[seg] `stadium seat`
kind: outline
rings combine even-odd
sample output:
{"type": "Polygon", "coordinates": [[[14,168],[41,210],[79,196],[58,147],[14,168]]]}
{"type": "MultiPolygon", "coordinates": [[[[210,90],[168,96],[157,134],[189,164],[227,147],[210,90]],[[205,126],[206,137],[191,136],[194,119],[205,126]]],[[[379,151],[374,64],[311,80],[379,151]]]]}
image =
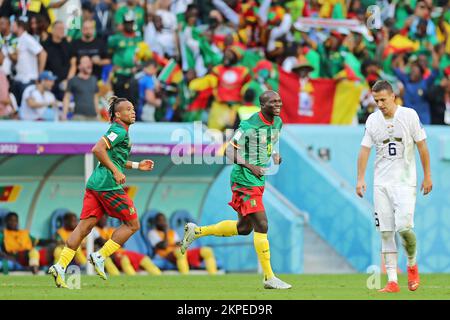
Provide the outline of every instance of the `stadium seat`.
{"type": "Polygon", "coordinates": [[[113,228],[117,228],[116,229],[120,227],[122,223],[121,222],[120,220],[115,218],[109,217],[108,217],[106,225],[113,228]]]}
{"type": "Polygon", "coordinates": [[[63,223],[63,218],[66,213],[70,212],[70,210],[66,208],[61,208],[54,210],[51,216],[50,221],[50,226],[49,231],[50,233],[49,237],[51,238],[54,236],[58,229],[62,227],[63,223]]]}
{"type": "Polygon", "coordinates": [[[169,225],[171,229],[175,230],[177,234],[181,237],[183,237],[184,233],[184,228],[185,224],[189,222],[193,222],[196,223],[196,222],[191,215],[187,210],[177,210],[172,213],[172,214],[169,221],[169,225]]]}
{"type": "Polygon", "coordinates": [[[4,219],[6,215],[10,212],[10,210],[5,208],[0,208],[0,230],[1,230],[5,227],[4,224],[4,219]]]}

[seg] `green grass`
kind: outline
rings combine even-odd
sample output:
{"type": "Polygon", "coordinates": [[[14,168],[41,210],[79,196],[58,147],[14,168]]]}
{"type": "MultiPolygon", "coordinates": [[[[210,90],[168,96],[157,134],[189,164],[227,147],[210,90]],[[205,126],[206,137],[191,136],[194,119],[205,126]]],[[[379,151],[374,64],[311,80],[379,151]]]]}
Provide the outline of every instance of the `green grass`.
{"type": "MultiPolygon", "coordinates": [[[[95,276],[81,276],[81,290],[58,289],[54,286],[53,279],[49,276],[8,276],[0,275],[0,300],[9,299],[135,299],[213,300],[215,299],[232,300],[238,299],[253,300],[265,299],[269,300],[282,299],[286,300],[315,299],[362,299],[366,300],[389,299],[443,299],[450,300],[450,274],[421,274],[421,287],[415,292],[408,291],[406,284],[407,280],[405,274],[398,277],[402,292],[395,294],[383,294],[366,288],[367,274],[338,275],[281,275],[280,278],[292,284],[293,288],[289,290],[266,290],[262,288],[261,276],[254,274],[229,274],[215,276],[197,275],[186,276],[176,275],[150,276],[126,276],[112,277],[106,282],[95,276]]],[[[384,286],[386,280],[384,275],[381,282],[384,286]]]]}

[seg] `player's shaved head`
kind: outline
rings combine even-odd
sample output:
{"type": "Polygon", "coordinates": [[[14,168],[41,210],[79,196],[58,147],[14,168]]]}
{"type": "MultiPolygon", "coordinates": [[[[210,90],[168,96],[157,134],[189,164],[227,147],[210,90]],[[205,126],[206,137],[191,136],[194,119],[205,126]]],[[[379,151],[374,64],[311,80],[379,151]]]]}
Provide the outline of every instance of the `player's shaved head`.
{"type": "Polygon", "coordinates": [[[261,106],[265,105],[269,100],[269,99],[275,95],[279,96],[278,95],[278,93],[272,90],[268,90],[264,92],[259,96],[259,101],[261,106]]]}

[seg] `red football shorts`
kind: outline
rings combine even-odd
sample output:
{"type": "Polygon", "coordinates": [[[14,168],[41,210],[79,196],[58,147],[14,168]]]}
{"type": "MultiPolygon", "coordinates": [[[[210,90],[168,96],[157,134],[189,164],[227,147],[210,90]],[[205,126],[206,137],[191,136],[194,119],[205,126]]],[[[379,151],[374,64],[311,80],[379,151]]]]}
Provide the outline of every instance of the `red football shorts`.
{"type": "Polygon", "coordinates": [[[232,193],[233,193],[231,202],[228,203],[232,208],[243,216],[245,216],[252,213],[265,211],[263,203],[262,198],[264,191],[264,186],[243,186],[233,183],[232,188],[232,193]]]}
{"type": "Polygon", "coordinates": [[[83,204],[83,208],[81,214],[80,219],[86,219],[90,217],[96,217],[98,221],[105,213],[112,217],[125,221],[133,220],[138,218],[136,209],[132,201],[123,189],[104,191],[98,191],[86,189],[83,204]]]}

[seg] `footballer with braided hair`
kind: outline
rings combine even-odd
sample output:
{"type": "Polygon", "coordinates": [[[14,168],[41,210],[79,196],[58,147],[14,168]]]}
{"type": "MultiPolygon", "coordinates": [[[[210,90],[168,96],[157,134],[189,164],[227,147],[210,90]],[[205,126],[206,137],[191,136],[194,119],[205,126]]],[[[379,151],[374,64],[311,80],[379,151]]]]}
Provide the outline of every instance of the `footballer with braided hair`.
{"type": "Polygon", "coordinates": [[[105,280],[108,279],[104,270],[104,261],[124,244],[140,227],[136,209],[132,201],[122,187],[126,180],[123,169],[136,169],[144,171],[151,171],[154,164],[152,160],[143,160],[139,162],[128,161],[131,145],[128,133],[129,126],[135,122],[135,112],[132,103],[126,99],[113,96],[110,100],[109,112],[111,125],[105,135],[101,137],[92,150],[99,162],[89,179],[87,184],[79,223],[68,239],[57,263],[49,268],[49,274],[53,275],[57,287],[67,287],[65,280],[65,270],[72,260],[83,239],[90,233],[104,213],[121,220],[122,224],[112,235],[111,239],[107,241],[100,250],[89,255],[89,260],[98,275],[105,280]]]}

